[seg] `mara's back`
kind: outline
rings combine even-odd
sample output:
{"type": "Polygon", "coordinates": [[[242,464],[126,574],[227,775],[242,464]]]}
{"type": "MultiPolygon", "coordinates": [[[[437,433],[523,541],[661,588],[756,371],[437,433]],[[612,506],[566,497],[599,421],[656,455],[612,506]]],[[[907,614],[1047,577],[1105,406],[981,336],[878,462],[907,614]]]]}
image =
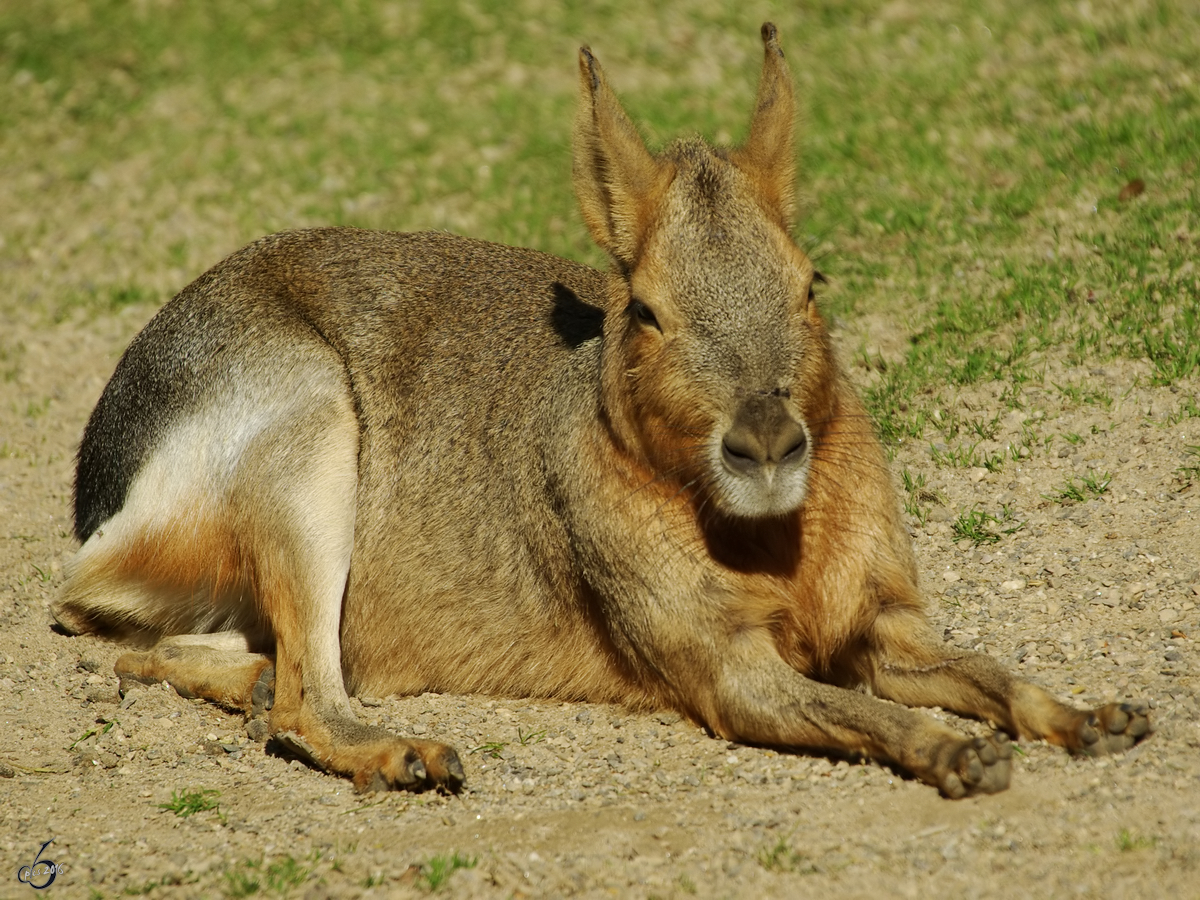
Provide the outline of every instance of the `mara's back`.
{"type": "MultiPolygon", "coordinates": [[[[163,434],[206,407],[261,391],[278,404],[304,389],[304,380],[330,352],[339,361],[360,418],[364,441],[411,457],[412,472],[427,463],[431,475],[448,472],[457,454],[488,454],[545,415],[556,393],[584,390],[594,368],[602,315],[597,305],[604,278],[592,269],[541,253],[438,233],[412,234],[341,229],[318,229],[269,235],[235,253],[193,282],[153,318],[127,349],[91,418],[80,446],[75,515],[77,536],[84,541],[122,506],[129,483],[163,434]],[[444,427],[446,416],[457,422],[452,435],[444,427]]],[[[236,428],[239,408],[229,406],[224,424],[236,428]]],[[[500,470],[488,483],[507,481],[508,470],[500,470]]]]}

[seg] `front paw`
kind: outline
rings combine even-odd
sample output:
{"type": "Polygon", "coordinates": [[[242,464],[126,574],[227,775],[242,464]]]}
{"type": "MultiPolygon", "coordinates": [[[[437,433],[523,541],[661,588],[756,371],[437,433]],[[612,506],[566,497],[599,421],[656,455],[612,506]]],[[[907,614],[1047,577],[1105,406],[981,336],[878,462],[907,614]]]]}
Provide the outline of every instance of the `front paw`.
{"type": "Polygon", "coordinates": [[[1008,788],[1011,775],[1012,746],[1009,737],[1002,732],[996,732],[986,738],[981,737],[958,742],[946,748],[935,773],[936,784],[942,794],[951,799],[958,799],[976,794],[999,792],[1008,788]]]}
{"type": "Polygon", "coordinates": [[[349,776],[359,792],[398,790],[420,791],[432,787],[456,793],[462,788],[466,778],[457,753],[450,746],[430,741],[407,740],[390,736],[370,741],[335,745],[321,752],[294,730],[275,733],[274,739],[284,749],[320,770],[349,776]]]}
{"type": "Polygon", "coordinates": [[[1108,704],[1093,711],[1085,716],[1078,727],[1073,752],[1094,757],[1123,752],[1129,749],[1153,732],[1148,704],[1143,701],[1108,704]]]}

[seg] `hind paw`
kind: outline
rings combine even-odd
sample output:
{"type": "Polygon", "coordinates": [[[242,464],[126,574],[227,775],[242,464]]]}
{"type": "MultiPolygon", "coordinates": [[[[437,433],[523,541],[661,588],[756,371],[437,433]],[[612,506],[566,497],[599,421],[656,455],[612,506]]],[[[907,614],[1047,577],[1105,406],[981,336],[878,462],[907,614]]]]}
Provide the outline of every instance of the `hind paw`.
{"type": "Polygon", "coordinates": [[[936,773],[936,784],[942,794],[951,799],[957,799],[976,794],[999,792],[1008,788],[1011,774],[1012,745],[1007,735],[1002,732],[996,732],[987,738],[981,737],[963,741],[945,753],[936,773]]]}
{"type": "Polygon", "coordinates": [[[1148,704],[1143,701],[1106,704],[1083,717],[1077,729],[1074,744],[1070,749],[1074,752],[1089,756],[1101,756],[1123,752],[1129,749],[1153,732],[1148,704]]]}

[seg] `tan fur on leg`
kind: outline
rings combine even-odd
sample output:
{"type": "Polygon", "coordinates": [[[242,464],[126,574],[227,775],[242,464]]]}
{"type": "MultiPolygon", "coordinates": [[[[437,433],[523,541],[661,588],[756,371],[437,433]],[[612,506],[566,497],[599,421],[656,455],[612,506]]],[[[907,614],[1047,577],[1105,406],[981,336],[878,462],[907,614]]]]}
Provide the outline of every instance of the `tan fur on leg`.
{"type": "Polygon", "coordinates": [[[940,706],[954,712],[992,722],[1016,738],[1045,740],[1074,752],[1097,755],[1126,750],[1153,731],[1147,706],[1136,704],[1110,704],[1093,711],[1078,710],[1057,701],[1040,688],[1016,678],[995,659],[985,654],[947,648],[935,641],[925,620],[914,613],[884,613],[878,617],[872,635],[872,687],[879,696],[912,706],[940,706]]]}

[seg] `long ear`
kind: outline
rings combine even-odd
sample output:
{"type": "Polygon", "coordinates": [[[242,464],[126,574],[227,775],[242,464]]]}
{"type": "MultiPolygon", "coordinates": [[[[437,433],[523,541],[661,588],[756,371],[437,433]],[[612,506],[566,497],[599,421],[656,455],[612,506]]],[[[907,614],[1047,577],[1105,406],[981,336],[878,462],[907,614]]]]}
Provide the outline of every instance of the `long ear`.
{"type": "Polygon", "coordinates": [[[651,155],[608,85],[598,62],[586,46],[580,49],[581,98],[576,117],[574,139],[573,183],[585,222],[596,243],[607,251],[621,268],[628,269],[635,263],[657,204],[670,179],[671,167],[658,161],[651,155]]]}
{"type": "Polygon", "coordinates": [[[734,163],[751,177],[769,211],[774,213],[786,230],[790,225],[793,213],[795,173],[794,146],[795,115],[792,82],[775,26],[769,22],[762,25],[761,34],[764,45],[764,59],[749,136],[744,145],[731,153],[734,163]]]}

